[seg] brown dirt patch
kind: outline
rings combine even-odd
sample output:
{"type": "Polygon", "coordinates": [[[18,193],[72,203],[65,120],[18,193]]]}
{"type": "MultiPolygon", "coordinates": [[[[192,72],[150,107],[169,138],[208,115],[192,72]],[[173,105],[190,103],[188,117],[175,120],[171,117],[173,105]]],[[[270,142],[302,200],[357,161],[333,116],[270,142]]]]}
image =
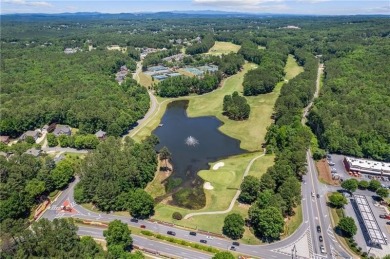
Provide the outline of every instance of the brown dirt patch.
{"type": "Polygon", "coordinates": [[[322,159],[322,160],[316,162],[316,166],[319,173],[319,180],[323,182],[330,185],[339,186],[340,184],[338,180],[336,180],[332,179],[331,171],[326,159],[322,159]]]}

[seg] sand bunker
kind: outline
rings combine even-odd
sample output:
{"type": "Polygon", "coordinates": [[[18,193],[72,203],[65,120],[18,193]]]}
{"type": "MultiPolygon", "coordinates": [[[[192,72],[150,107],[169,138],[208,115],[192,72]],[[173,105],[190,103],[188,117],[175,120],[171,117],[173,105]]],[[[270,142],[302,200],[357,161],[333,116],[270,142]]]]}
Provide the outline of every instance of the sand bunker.
{"type": "Polygon", "coordinates": [[[203,186],[205,188],[203,189],[210,190],[214,189],[214,188],[211,184],[210,182],[205,182],[203,186]]]}
{"type": "Polygon", "coordinates": [[[217,170],[222,167],[224,166],[224,162],[220,162],[216,163],[213,167],[213,170],[217,170]]]}

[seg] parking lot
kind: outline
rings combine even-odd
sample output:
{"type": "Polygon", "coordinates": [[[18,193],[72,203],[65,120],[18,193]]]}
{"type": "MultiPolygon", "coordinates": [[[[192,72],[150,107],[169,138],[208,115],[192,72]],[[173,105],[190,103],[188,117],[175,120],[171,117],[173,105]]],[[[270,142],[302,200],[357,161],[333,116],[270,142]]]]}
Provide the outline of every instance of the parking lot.
{"type": "Polygon", "coordinates": [[[384,206],[378,206],[377,202],[374,200],[375,196],[375,193],[369,191],[365,191],[357,190],[354,194],[364,195],[366,198],[377,223],[381,231],[384,235],[387,240],[388,244],[387,245],[383,245],[379,248],[373,247],[370,245],[369,236],[363,223],[357,212],[352,205],[354,200],[352,196],[348,200],[348,204],[344,207],[346,216],[353,217],[358,227],[357,234],[353,237],[360,248],[364,249],[361,251],[370,251],[371,254],[382,257],[390,253],[390,245],[389,241],[390,235],[389,229],[390,225],[387,225],[387,222],[390,222],[390,219],[383,219],[379,216],[387,213],[383,207],[384,206]]]}
{"type": "Polygon", "coordinates": [[[343,180],[351,178],[354,178],[358,180],[364,180],[368,181],[372,179],[374,179],[379,180],[382,184],[383,188],[384,187],[390,188],[390,178],[385,176],[379,176],[367,174],[360,174],[360,176],[354,176],[349,174],[346,170],[343,162],[345,155],[330,154],[328,158],[328,163],[334,162],[334,165],[330,165],[331,169],[331,171],[335,171],[340,177],[343,180]]]}
{"type": "MultiPolygon", "coordinates": [[[[370,252],[370,254],[374,254],[379,257],[382,257],[390,253],[390,219],[384,219],[379,217],[390,212],[386,207],[379,204],[378,199],[375,193],[368,190],[358,190],[353,193],[365,196],[380,230],[383,234],[388,243],[387,245],[382,245],[379,248],[370,246],[370,239],[366,228],[359,213],[356,210],[356,206],[352,206],[354,199],[353,197],[347,197],[349,203],[344,207],[345,215],[353,218],[358,226],[358,230],[354,238],[359,247],[361,247],[363,251],[370,252]]],[[[390,187],[390,179],[387,177],[383,177],[366,174],[361,174],[358,176],[350,175],[345,168],[343,161],[344,155],[330,154],[327,159],[332,172],[336,172],[342,180],[354,178],[360,181],[361,180],[371,181],[369,180],[374,179],[381,181],[383,187],[390,187]]]]}

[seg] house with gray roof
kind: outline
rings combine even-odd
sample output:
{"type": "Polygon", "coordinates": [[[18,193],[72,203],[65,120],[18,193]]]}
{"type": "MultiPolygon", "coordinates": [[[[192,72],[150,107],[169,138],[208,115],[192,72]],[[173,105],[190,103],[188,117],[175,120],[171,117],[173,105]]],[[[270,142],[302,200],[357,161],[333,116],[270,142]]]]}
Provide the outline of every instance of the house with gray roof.
{"type": "Polygon", "coordinates": [[[53,133],[57,138],[60,135],[66,135],[70,136],[71,134],[71,128],[67,125],[56,125],[56,127],[53,132],[53,133]]]}
{"type": "Polygon", "coordinates": [[[27,150],[24,154],[33,155],[31,156],[38,157],[42,152],[42,150],[37,149],[33,148],[31,148],[27,150]]]}
{"type": "Polygon", "coordinates": [[[95,136],[100,139],[104,139],[106,136],[106,132],[105,132],[101,130],[99,130],[99,131],[95,133],[95,136]]]}
{"type": "Polygon", "coordinates": [[[39,132],[37,131],[26,131],[20,138],[21,140],[25,140],[27,137],[31,137],[36,141],[39,137],[39,132]]]}

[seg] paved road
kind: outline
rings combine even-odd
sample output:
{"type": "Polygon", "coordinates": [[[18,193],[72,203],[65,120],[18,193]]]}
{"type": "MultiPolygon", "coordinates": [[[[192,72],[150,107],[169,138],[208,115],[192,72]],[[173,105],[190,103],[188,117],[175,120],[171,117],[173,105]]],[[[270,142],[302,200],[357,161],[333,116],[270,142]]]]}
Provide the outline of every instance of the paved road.
{"type": "MultiPolygon", "coordinates": [[[[227,210],[221,211],[202,212],[194,213],[190,213],[184,216],[184,219],[187,219],[194,216],[205,215],[224,214],[225,214],[231,211],[235,203],[241,192],[241,190],[237,190],[237,191],[231,202],[227,210]]],[[[265,155],[265,151],[264,149],[264,153],[252,159],[247,166],[242,178],[243,178],[248,175],[250,169],[254,162],[259,158],[264,156],[265,155]]]]}
{"type": "MultiPolygon", "coordinates": [[[[139,247],[146,248],[151,252],[157,252],[163,255],[168,255],[181,258],[196,259],[208,259],[212,257],[212,255],[204,253],[200,251],[192,250],[185,248],[179,247],[165,243],[157,241],[152,240],[138,236],[133,236],[133,244],[139,247]]],[[[83,226],[79,226],[78,234],[81,236],[91,236],[98,239],[104,239],[103,232],[104,229],[100,228],[94,228],[83,226]]]]}
{"type": "MultiPolygon", "coordinates": [[[[228,239],[217,238],[209,239],[206,235],[198,233],[197,236],[190,236],[188,230],[160,224],[146,220],[140,220],[136,223],[130,221],[131,217],[129,216],[121,216],[108,213],[98,213],[90,211],[75,203],[73,196],[73,191],[75,184],[79,181],[77,177],[76,180],[70,184],[69,188],[62,192],[59,196],[42,215],[41,217],[51,220],[55,218],[67,217],[78,218],[93,221],[109,222],[118,219],[125,223],[134,227],[138,227],[141,225],[145,225],[147,230],[157,233],[166,234],[168,230],[175,231],[177,238],[193,242],[199,242],[201,239],[208,240],[207,245],[213,246],[222,250],[226,250],[231,246],[232,241],[228,239]],[[70,206],[73,210],[70,212],[65,212],[60,209],[64,204],[70,206]]],[[[296,241],[305,233],[306,229],[300,227],[293,235],[286,239],[269,245],[262,245],[258,246],[241,244],[237,249],[237,252],[259,258],[290,258],[290,256],[276,252],[277,249],[284,247],[296,241]]],[[[101,231],[100,227],[92,227],[88,229],[96,229],[91,231],[101,231]]],[[[145,246],[149,249],[154,249],[153,245],[147,245],[150,243],[146,243],[145,246]]]]}
{"type": "Polygon", "coordinates": [[[44,147],[40,150],[47,152],[45,153],[56,152],[65,152],[76,153],[85,154],[89,152],[89,150],[80,149],[70,148],[52,147],[44,147]]]}

